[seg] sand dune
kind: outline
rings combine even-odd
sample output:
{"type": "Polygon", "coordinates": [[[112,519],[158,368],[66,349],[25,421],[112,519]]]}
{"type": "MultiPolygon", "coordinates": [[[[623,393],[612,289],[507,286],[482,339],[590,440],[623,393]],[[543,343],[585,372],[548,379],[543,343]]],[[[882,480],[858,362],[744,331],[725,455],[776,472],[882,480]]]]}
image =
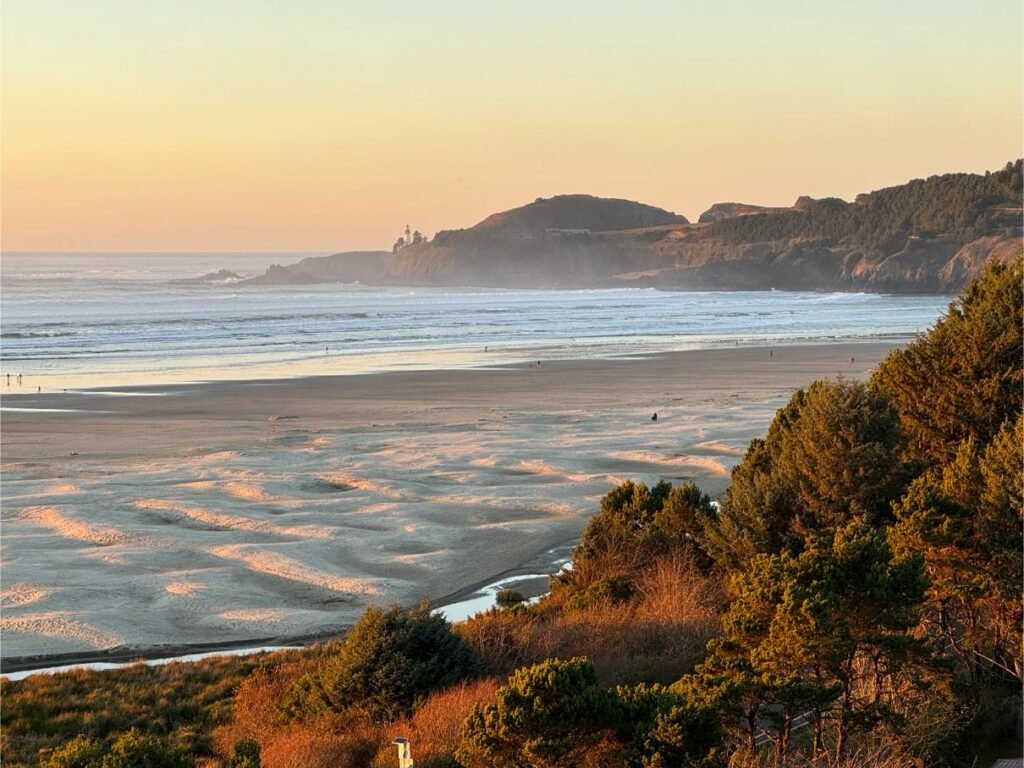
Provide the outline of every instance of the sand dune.
{"type": "Polygon", "coordinates": [[[237,622],[260,623],[276,623],[282,621],[285,617],[285,613],[279,610],[269,609],[238,609],[219,612],[218,617],[230,621],[237,622]]]}
{"type": "Polygon", "coordinates": [[[101,631],[89,624],[69,618],[67,614],[59,612],[44,613],[12,616],[7,614],[0,618],[0,630],[5,633],[29,633],[49,637],[75,641],[96,649],[103,649],[121,644],[121,638],[116,635],[101,631]]]}
{"type": "Polygon", "coordinates": [[[541,460],[534,459],[520,461],[510,466],[512,471],[558,478],[577,483],[588,482],[597,478],[602,478],[606,475],[572,472],[558,468],[541,460]]]}
{"type": "Polygon", "coordinates": [[[279,502],[279,498],[269,494],[256,486],[240,482],[229,482],[224,485],[224,489],[231,495],[244,500],[265,503],[279,502]]]}
{"type": "Polygon", "coordinates": [[[403,495],[401,491],[387,484],[363,478],[347,472],[335,471],[320,477],[321,480],[332,485],[342,487],[346,486],[373,494],[399,500],[403,495]]]}
{"type": "Polygon", "coordinates": [[[201,508],[158,499],[145,499],[135,502],[135,506],[141,509],[172,513],[210,526],[227,530],[241,530],[282,536],[304,538],[331,538],[332,534],[328,528],[315,526],[285,526],[241,516],[214,512],[201,508]]]}
{"type": "Polygon", "coordinates": [[[205,589],[205,585],[194,582],[182,581],[175,581],[165,585],[165,591],[169,594],[181,596],[193,596],[199,594],[205,589]]]}
{"type": "Polygon", "coordinates": [[[8,608],[27,605],[42,600],[54,591],[50,588],[36,584],[19,583],[6,588],[0,593],[0,607],[8,608]]]}
{"type": "Polygon", "coordinates": [[[711,440],[695,444],[693,448],[716,454],[741,457],[746,453],[746,446],[741,447],[731,446],[721,441],[715,440],[711,440]]]}
{"type": "Polygon", "coordinates": [[[644,451],[617,451],[608,454],[612,458],[631,463],[676,466],[689,466],[714,475],[725,476],[729,474],[729,469],[720,461],[704,456],[695,456],[674,454],[670,455],[644,451]]]}
{"type": "Polygon", "coordinates": [[[101,546],[109,546],[123,544],[133,541],[135,537],[128,533],[113,527],[90,525],[61,513],[56,507],[50,506],[31,507],[23,513],[22,518],[31,521],[49,529],[59,536],[64,538],[82,541],[101,546]]]}
{"type": "Polygon", "coordinates": [[[275,552],[249,549],[242,545],[226,545],[212,548],[205,551],[218,557],[242,562],[252,571],[269,575],[338,592],[362,595],[375,595],[380,592],[369,580],[343,577],[314,570],[293,559],[275,552]]]}

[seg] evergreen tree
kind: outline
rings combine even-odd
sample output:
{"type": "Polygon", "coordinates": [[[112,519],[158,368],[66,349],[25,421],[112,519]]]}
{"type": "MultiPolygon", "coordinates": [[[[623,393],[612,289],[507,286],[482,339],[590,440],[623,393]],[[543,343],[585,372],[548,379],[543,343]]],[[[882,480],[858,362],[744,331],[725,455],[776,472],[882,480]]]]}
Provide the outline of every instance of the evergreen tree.
{"type": "Polygon", "coordinates": [[[890,504],[900,497],[914,472],[913,465],[899,460],[902,448],[898,417],[884,395],[869,391],[863,383],[840,380],[815,382],[805,391],[799,390],[777,414],[764,440],[754,440],[741,463],[735,467],[721,511],[704,516],[703,542],[715,559],[728,569],[742,568],[757,553],[800,552],[810,537],[835,530],[856,517],[884,525],[891,519],[890,504]]]}
{"type": "Polygon", "coordinates": [[[373,606],[367,609],[350,631],[336,653],[328,657],[319,668],[301,677],[290,689],[282,705],[283,713],[289,717],[308,719],[325,712],[341,712],[353,708],[364,712],[374,721],[390,720],[410,712],[418,701],[432,692],[481,673],[482,663],[471,648],[441,615],[432,614],[425,603],[415,609],[407,610],[394,606],[385,612],[373,606]]]}
{"type": "Polygon", "coordinates": [[[676,687],[722,709],[722,720],[752,749],[759,732],[774,742],[779,766],[788,763],[792,726],[801,717],[816,721],[816,746],[823,747],[827,731],[831,736],[833,754],[842,755],[852,733],[898,717],[902,685],[912,685],[915,679],[904,677],[906,670],[928,670],[931,658],[928,646],[910,633],[917,623],[926,583],[920,557],[894,558],[883,531],[860,522],[851,522],[830,536],[816,535],[801,554],[758,555],[746,570],[732,576],[736,596],[723,619],[723,636],[709,644],[709,658],[676,687]]]}
{"type": "Polygon", "coordinates": [[[1007,263],[990,262],[982,276],[969,285],[962,298],[952,303],[946,315],[928,332],[903,349],[895,350],[879,367],[871,381],[872,389],[889,394],[909,439],[908,449],[912,454],[942,465],[952,460],[964,439],[973,438],[977,445],[988,445],[1005,423],[1021,413],[1024,387],[1022,327],[1024,269],[1020,259],[1007,263]]]}

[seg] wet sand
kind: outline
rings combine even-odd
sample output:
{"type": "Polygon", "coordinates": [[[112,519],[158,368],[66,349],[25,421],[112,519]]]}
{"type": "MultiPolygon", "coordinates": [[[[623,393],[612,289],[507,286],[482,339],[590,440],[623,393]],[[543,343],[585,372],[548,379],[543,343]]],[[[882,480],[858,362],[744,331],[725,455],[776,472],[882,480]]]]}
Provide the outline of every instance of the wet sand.
{"type": "Polygon", "coordinates": [[[825,376],[862,377],[893,346],[885,343],[775,347],[678,352],[649,359],[571,361],[493,369],[396,373],[127,389],[120,392],[4,396],[2,420],[2,655],[4,659],[134,652],[322,636],[349,625],[368,603],[410,602],[459,594],[578,535],[604,492],[623,478],[693,480],[714,496],[725,490],[730,469],[795,388],[825,376]]]}

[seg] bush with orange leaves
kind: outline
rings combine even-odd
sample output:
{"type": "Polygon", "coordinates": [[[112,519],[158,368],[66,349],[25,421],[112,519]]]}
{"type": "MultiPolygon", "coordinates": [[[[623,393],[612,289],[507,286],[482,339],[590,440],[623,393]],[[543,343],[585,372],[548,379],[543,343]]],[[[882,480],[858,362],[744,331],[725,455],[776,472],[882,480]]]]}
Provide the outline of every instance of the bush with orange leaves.
{"type": "MultiPolygon", "coordinates": [[[[703,658],[706,642],[718,634],[722,587],[718,577],[704,574],[685,554],[664,554],[629,574],[632,588],[628,596],[619,598],[614,591],[589,590],[593,598],[577,599],[585,593],[577,586],[558,585],[553,593],[535,606],[489,611],[455,627],[483,658],[492,673],[509,674],[517,668],[537,664],[548,658],[588,657],[593,663],[601,680],[605,685],[644,682],[673,683],[703,658]]],[[[601,554],[586,558],[587,573],[573,574],[574,584],[595,586],[615,572],[603,567],[601,554]]]]}
{"type": "Polygon", "coordinates": [[[296,653],[273,659],[257,670],[239,686],[235,696],[232,723],[216,730],[214,736],[218,753],[225,756],[232,754],[235,744],[248,739],[256,741],[260,746],[260,763],[263,768],[362,768],[371,762],[384,736],[380,729],[360,719],[332,716],[305,723],[288,723],[280,714],[279,707],[284,694],[326,650],[322,649],[305,649],[300,656],[296,653]]]}
{"type": "Polygon", "coordinates": [[[392,768],[396,763],[392,740],[397,737],[409,737],[416,765],[426,768],[438,768],[454,764],[454,754],[459,744],[463,722],[475,708],[493,700],[499,685],[498,681],[489,679],[461,683],[432,695],[419,706],[412,716],[400,719],[384,727],[386,745],[377,754],[374,768],[392,768]]]}

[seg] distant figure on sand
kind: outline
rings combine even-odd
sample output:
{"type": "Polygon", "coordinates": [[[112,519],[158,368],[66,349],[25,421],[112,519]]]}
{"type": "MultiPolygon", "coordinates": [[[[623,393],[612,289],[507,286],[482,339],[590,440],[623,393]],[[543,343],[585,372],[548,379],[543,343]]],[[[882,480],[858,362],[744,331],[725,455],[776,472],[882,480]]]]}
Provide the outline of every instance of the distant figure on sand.
{"type": "Polygon", "coordinates": [[[41,386],[38,386],[37,389],[37,393],[41,393],[41,386]]]}
{"type": "Polygon", "coordinates": [[[855,362],[855,359],[852,355],[849,359],[849,361],[851,364],[855,362]]]}
{"type": "Polygon", "coordinates": [[[11,384],[11,378],[9,373],[6,374],[7,380],[7,385],[10,386],[11,384]]]}
{"type": "Polygon", "coordinates": [[[770,350],[769,353],[770,358],[773,357],[773,350],[770,350]]]}
{"type": "Polygon", "coordinates": [[[658,415],[655,411],[651,418],[652,421],[657,421],[658,419],[658,415]]]}
{"type": "Polygon", "coordinates": [[[329,352],[329,347],[327,346],[325,346],[325,354],[326,356],[329,352]]]}

